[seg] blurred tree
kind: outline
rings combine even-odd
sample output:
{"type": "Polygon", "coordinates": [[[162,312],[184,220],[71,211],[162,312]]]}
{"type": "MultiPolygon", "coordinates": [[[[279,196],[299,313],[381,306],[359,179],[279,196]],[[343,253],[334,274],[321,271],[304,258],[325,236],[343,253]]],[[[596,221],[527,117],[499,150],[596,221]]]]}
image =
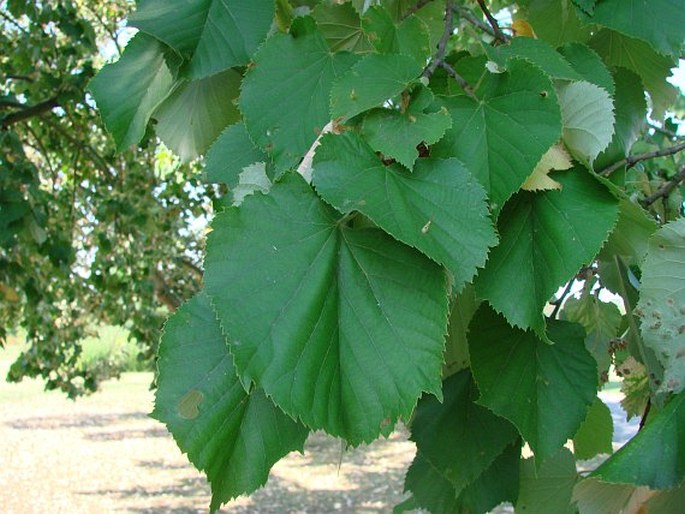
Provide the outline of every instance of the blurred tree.
{"type": "Polygon", "coordinates": [[[96,389],[100,378],[77,366],[82,339],[100,323],[125,326],[140,346],[142,359],[152,360],[162,323],[167,314],[200,287],[200,256],[210,192],[196,182],[196,165],[184,165],[148,137],[137,147],[116,154],[112,140],[103,131],[100,116],[85,89],[96,68],[121,53],[126,31],[121,19],[132,7],[132,1],[64,1],[46,2],[11,0],[0,3],[0,196],[0,342],[17,329],[24,329],[29,347],[12,366],[7,379],[17,382],[25,377],[44,377],[47,389],[61,389],[72,397],[96,389]]]}

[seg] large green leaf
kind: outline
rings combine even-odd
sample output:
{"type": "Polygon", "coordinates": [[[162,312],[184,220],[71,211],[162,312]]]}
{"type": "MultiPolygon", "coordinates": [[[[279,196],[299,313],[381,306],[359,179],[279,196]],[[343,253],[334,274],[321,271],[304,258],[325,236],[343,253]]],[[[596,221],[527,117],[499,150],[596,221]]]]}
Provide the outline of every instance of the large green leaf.
{"type": "Polygon", "coordinates": [[[571,505],[572,493],[577,479],[577,475],[574,457],[568,449],[562,448],[541,463],[537,463],[535,456],[521,461],[520,489],[516,506],[516,511],[528,514],[576,514],[571,505]]]}
{"type": "Polygon", "coordinates": [[[142,33],[136,35],[129,43],[119,60],[102,68],[89,85],[108,130],[113,135],[119,150],[141,141],[152,113],[170,92],[174,80],[165,60],[166,46],[153,38],[142,33]]]}
{"type": "Polygon", "coordinates": [[[518,433],[511,423],[474,402],[478,399],[479,393],[469,371],[463,370],[449,378],[443,384],[443,392],[444,400],[441,404],[434,396],[426,396],[419,402],[412,422],[410,439],[416,442],[418,452],[449,481],[457,494],[480,476],[503,451],[518,438],[518,433]]]}
{"type": "Polygon", "coordinates": [[[554,173],[553,178],[562,184],[562,190],[537,193],[522,191],[506,205],[500,216],[498,227],[501,239],[500,244],[492,250],[486,268],[479,273],[476,283],[477,292],[514,325],[524,328],[535,328],[540,334],[544,326],[542,311],[545,304],[559,287],[571,279],[582,265],[590,263],[606,239],[618,216],[617,201],[608,191],[582,168],[577,167],[569,171],[554,173]],[[516,294],[512,294],[512,284],[516,284],[516,294]]]}
{"type": "Polygon", "coordinates": [[[685,219],[681,218],[662,227],[649,240],[649,250],[643,266],[639,300],[636,311],[642,319],[640,328],[645,345],[653,349],[657,358],[664,368],[664,377],[660,390],[680,393],[685,387],[685,219]]]}
{"type": "Polygon", "coordinates": [[[413,57],[419,62],[425,62],[431,54],[431,48],[428,30],[425,24],[417,16],[411,16],[402,20],[398,25],[394,22],[388,11],[380,6],[372,6],[365,14],[362,21],[364,29],[372,44],[379,53],[392,53],[408,55],[413,57]]]}
{"type": "Polygon", "coordinates": [[[194,79],[205,77],[232,67],[244,65],[250,61],[251,56],[265,38],[272,24],[274,13],[274,0],[203,0],[192,2],[184,0],[140,0],[136,11],[128,17],[129,24],[142,30],[165,42],[190,61],[189,72],[194,79]]]}
{"type": "Polygon", "coordinates": [[[456,159],[428,159],[419,161],[413,173],[398,165],[385,166],[372,149],[358,136],[351,132],[340,135],[328,135],[323,138],[315,159],[313,183],[323,198],[342,212],[360,211],[397,239],[417,248],[452,272],[456,289],[473,278],[477,267],[484,266],[489,247],[496,243],[496,236],[489,217],[483,189],[456,159]]]}
{"type": "Polygon", "coordinates": [[[288,174],[268,194],[248,196],[239,208],[230,208],[216,216],[208,242],[205,283],[230,342],[238,371],[244,383],[256,382],[283,410],[315,429],[321,428],[354,444],[375,439],[383,427],[391,424],[400,416],[408,419],[422,391],[441,394],[440,376],[448,311],[446,276],[442,270],[418,252],[393,240],[378,229],[350,229],[340,215],[321,200],[299,175],[288,174]]]}
{"type": "Polygon", "coordinates": [[[685,39],[685,11],[681,0],[601,0],[595,7],[592,17],[592,21],[605,26],[632,37],[640,39],[646,42],[661,54],[668,55],[676,58],[680,57],[685,39]]]}
{"type": "Polygon", "coordinates": [[[364,111],[381,105],[386,101],[404,91],[419,76],[423,69],[422,63],[409,56],[396,54],[370,54],[357,63],[334,83],[331,92],[331,114],[333,118],[350,118],[364,111]]]}
{"type": "Polygon", "coordinates": [[[578,482],[574,489],[573,496],[573,500],[578,507],[580,513],[585,514],[598,514],[621,513],[634,494],[649,490],[643,487],[637,488],[631,485],[606,483],[593,478],[587,478],[578,482]]]}
{"type": "Polygon", "coordinates": [[[471,322],[469,333],[469,349],[472,371],[481,394],[478,402],[514,423],[533,450],[541,463],[556,452],[577,430],[586,416],[587,410],[594,400],[597,383],[596,363],[584,346],[584,334],[581,326],[572,323],[552,320],[549,325],[549,336],[555,344],[544,342],[531,332],[525,332],[511,327],[504,319],[486,306],[481,306],[471,322]]]}
{"type": "Polygon", "coordinates": [[[205,294],[200,293],[182,307],[167,321],[159,350],[159,371],[153,417],[165,423],[181,449],[197,468],[205,471],[212,488],[211,510],[216,511],[221,504],[240,495],[253,492],[266,482],[271,466],[290,451],[302,450],[308,431],[282,412],[258,388],[246,393],[238,378],[218,321],[205,294]]]}
{"type": "Polygon", "coordinates": [[[488,74],[480,88],[478,101],[465,95],[445,99],[445,104],[452,116],[452,127],[434,148],[432,155],[445,158],[458,157],[488,191],[493,210],[498,212],[510,196],[521,187],[542,157],[561,135],[561,116],[552,84],[542,71],[533,65],[519,60],[511,60],[507,72],[499,74],[488,74]]]}
{"type": "Polygon", "coordinates": [[[576,43],[567,43],[558,49],[559,53],[566,59],[574,70],[586,81],[601,87],[613,96],[615,89],[614,79],[598,54],[594,51],[584,44],[576,43]]]}
{"type": "Polygon", "coordinates": [[[452,123],[450,115],[444,107],[438,110],[432,108],[433,95],[427,87],[417,87],[412,93],[408,106],[401,110],[385,108],[373,109],[364,118],[362,132],[371,147],[388,157],[393,158],[409,169],[413,168],[414,163],[419,156],[419,152],[417,148],[420,144],[431,145],[440,140],[452,123]]]}
{"type": "Polygon", "coordinates": [[[650,415],[649,422],[638,434],[590,475],[601,480],[613,483],[643,485],[655,489],[672,488],[682,483],[685,478],[685,393],[681,393],[673,398],[657,415],[650,415]]]}
{"type": "Polygon", "coordinates": [[[643,86],[639,77],[634,73],[623,68],[619,68],[614,72],[616,87],[614,95],[615,103],[615,130],[611,143],[599,156],[594,164],[595,169],[600,170],[627,157],[633,145],[638,139],[646,121],[647,107],[643,86]]]}
{"type": "Polygon", "coordinates": [[[357,53],[365,53],[373,51],[373,47],[363,29],[360,16],[350,3],[337,4],[321,3],[313,10],[312,14],[322,34],[327,41],[332,51],[349,51],[357,53]]]}
{"type": "Polygon", "coordinates": [[[236,123],[226,128],[212,145],[207,153],[204,172],[207,180],[211,182],[219,182],[227,184],[231,188],[236,186],[239,180],[239,175],[245,167],[258,162],[268,162],[268,156],[254,145],[249,137],[243,123],[236,123]]]}
{"type": "Polygon", "coordinates": [[[672,61],[668,58],[658,54],[646,43],[637,39],[630,38],[616,32],[604,29],[595,34],[588,44],[599,53],[609,65],[628,69],[638,74],[641,78],[645,88],[649,93],[652,103],[652,119],[659,119],[678,97],[678,90],[665,79],[671,75],[672,61]]]}
{"type": "Polygon", "coordinates": [[[522,12],[523,16],[533,27],[538,37],[550,43],[555,47],[570,41],[585,41],[591,35],[591,28],[583,24],[577,15],[575,9],[570,0],[531,0],[527,2],[522,2],[523,6],[522,12]]]}
{"type": "Polygon", "coordinates": [[[557,85],[557,92],[562,113],[563,125],[562,139],[574,158],[590,168],[595,158],[610,144],[614,131],[614,118],[613,101],[607,91],[589,82],[581,81],[557,85]]]}
{"type": "Polygon", "coordinates": [[[205,153],[226,126],[239,120],[240,114],[234,104],[238,94],[241,78],[240,74],[231,69],[207,78],[179,83],[173,92],[156,110],[153,115],[157,122],[156,130],[161,140],[184,161],[189,161],[205,153]]]}
{"type": "Polygon", "coordinates": [[[613,438],[613,419],[610,409],[599,398],[595,398],[593,403],[589,410],[586,418],[573,438],[574,448],[574,454],[577,459],[590,459],[601,453],[610,454],[613,452],[612,440],[613,438]]]}
{"type": "Polygon", "coordinates": [[[621,198],[619,205],[619,217],[616,225],[600,254],[601,260],[609,260],[616,255],[631,259],[634,264],[640,264],[648,250],[649,237],[653,234],[657,227],[657,222],[639,206],[628,198],[621,198]]]}
{"type": "Polygon", "coordinates": [[[542,40],[525,37],[517,37],[512,39],[508,45],[504,45],[493,47],[487,47],[486,51],[489,58],[498,63],[501,67],[506,68],[507,61],[513,58],[521,58],[530,61],[536,65],[552,78],[566,80],[582,80],[582,76],[572,68],[569,62],[548,43],[542,40]]]}
{"type": "MultiPolygon", "coordinates": [[[[507,447],[477,479],[458,494],[450,480],[418,451],[405,477],[405,489],[413,494],[412,508],[422,507],[427,509],[433,514],[463,514],[468,513],[485,514],[504,501],[515,502],[518,494],[519,478],[520,441],[507,447]]],[[[404,512],[404,508],[394,510],[395,513],[404,512]]]]}
{"type": "Polygon", "coordinates": [[[243,81],[240,106],[248,132],[255,143],[272,154],[278,170],[283,171],[298,163],[316,139],[318,134],[331,119],[329,111],[331,87],[334,80],[348,70],[359,59],[355,55],[342,52],[331,54],[325,40],[317,30],[312,18],[297,18],[293,23],[290,34],[274,34],[261,48],[254,57],[255,65],[247,72],[243,81]]]}

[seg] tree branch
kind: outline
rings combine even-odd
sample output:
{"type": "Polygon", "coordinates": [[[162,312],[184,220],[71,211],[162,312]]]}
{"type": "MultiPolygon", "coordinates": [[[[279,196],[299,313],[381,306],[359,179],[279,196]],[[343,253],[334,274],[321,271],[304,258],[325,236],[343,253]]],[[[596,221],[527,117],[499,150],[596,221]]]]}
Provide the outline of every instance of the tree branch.
{"type": "Polygon", "coordinates": [[[21,110],[6,115],[0,122],[0,128],[5,129],[14,124],[32,117],[41,115],[59,105],[57,97],[54,97],[34,105],[26,107],[22,106],[21,110]]]}
{"type": "Polygon", "coordinates": [[[448,40],[452,36],[454,28],[453,25],[453,0],[447,0],[445,12],[445,24],[443,33],[437,45],[437,51],[426,68],[425,68],[421,76],[430,79],[437,68],[443,61],[446,53],[448,40]]]}
{"type": "Polygon", "coordinates": [[[491,13],[486,5],[484,0],[478,0],[478,3],[483,13],[491,26],[496,40],[502,43],[506,43],[508,40],[507,36],[503,33],[497,21],[491,13]]]}
{"type": "Polygon", "coordinates": [[[673,139],[685,139],[685,136],[680,135],[673,132],[657,125],[649,123],[649,127],[657,132],[661,133],[673,139]]]}
{"type": "Polygon", "coordinates": [[[497,36],[491,26],[485,23],[473,14],[473,12],[469,8],[459,5],[454,8],[460,16],[465,19],[475,27],[485,32],[494,38],[497,36]]]}
{"type": "Polygon", "coordinates": [[[677,174],[654,193],[646,198],[640,201],[640,204],[644,207],[648,207],[661,198],[666,198],[677,186],[685,180],[685,165],[679,169],[677,174]]]}
{"type": "Polygon", "coordinates": [[[616,170],[624,166],[628,168],[632,167],[639,162],[659,157],[673,155],[685,149],[685,142],[666,148],[651,152],[630,156],[613,164],[602,170],[599,174],[604,176],[608,176],[616,170]]]}
{"type": "Polygon", "coordinates": [[[472,87],[468,83],[450,64],[443,60],[440,62],[440,66],[453,78],[455,79],[460,86],[465,91],[467,95],[477,100],[472,87]]]}

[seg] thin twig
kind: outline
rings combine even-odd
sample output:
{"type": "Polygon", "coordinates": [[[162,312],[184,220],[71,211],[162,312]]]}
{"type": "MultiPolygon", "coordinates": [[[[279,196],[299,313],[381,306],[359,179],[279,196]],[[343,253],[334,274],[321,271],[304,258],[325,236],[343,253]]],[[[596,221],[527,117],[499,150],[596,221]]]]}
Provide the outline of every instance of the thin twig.
{"type": "Polygon", "coordinates": [[[53,166],[49,156],[47,150],[38,136],[31,126],[27,123],[26,127],[28,131],[36,142],[38,148],[44,159],[53,178],[53,190],[56,180],[56,174],[53,166]]]}
{"type": "Polygon", "coordinates": [[[478,0],[478,3],[494,32],[494,36],[498,41],[505,44],[508,40],[507,36],[503,33],[497,21],[491,13],[486,5],[484,0],[478,0]]]}
{"type": "Polygon", "coordinates": [[[639,425],[638,432],[642,430],[644,427],[651,409],[651,398],[648,398],[645,409],[641,418],[639,425]]]}
{"type": "Polygon", "coordinates": [[[661,133],[673,139],[685,139],[685,136],[677,134],[676,133],[659,126],[649,123],[649,127],[657,132],[661,133]]]}
{"type": "Polygon", "coordinates": [[[555,306],[550,316],[551,319],[556,319],[563,304],[566,298],[570,293],[572,288],[575,281],[575,277],[567,283],[566,287],[560,296],[550,303],[555,306]]]}
{"type": "Polygon", "coordinates": [[[11,17],[1,10],[0,11],[0,16],[1,16],[7,21],[13,25],[26,35],[30,35],[27,29],[23,27],[20,23],[13,18],[11,17]]]}
{"type": "Polygon", "coordinates": [[[9,114],[0,120],[0,128],[4,129],[7,128],[13,124],[35,116],[40,115],[50,110],[59,105],[57,97],[54,97],[31,106],[23,106],[21,110],[9,114]]]}
{"type": "Polygon", "coordinates": [[[681,167],[676,175],[655,192],[640,202],[644,207],[648,207],[661,198],[665,198],[681,183],[685,180],[685,165],[681,167]]]}
{"type": "Polygon", "coordinates": [[[419,0],[418,2],[408,9],[402,17],[403,20],[407,18],[421,9],[425,6],[433,1],[434,0],[419,0]]]}
{"type": "Polygon", "coordinates": [[[437,46],[437,51],[426,68],[423,71],[422,76],[429,79],[444,59],[446,53],[448,40],[452,35],[454,30],[453,23],[453,0],[447,0],[447,3],[445,13],[445,21],[444,30],[437,46]]]}
{"type": "Polygon", "coordinates": [[[494,31],[491,26],[485,23],[473,14],[471,10],[461,5],[453,7],[460,16],[473,25],[477,28],[485,32],[494,38],[496,35],[494,31]]]}
{"type": "Polygon", "coordinates": [[[624,166],[630,168],[639,162],[659,157],[673,155],[685,149],[685,142],[666,148],[651,152],[630,156],[613,164],[602,170],[599,174],[604,176],[608,176],[616,170],[624,166]]]}
{"type": "Polygon", "coordinates": [[[445,61],[441,61],[440,65],[450,76],[456,80],[456,81],[465,92],[469,96],[477,100],[472,87],[468,83],[450,64],[445,61]]]}

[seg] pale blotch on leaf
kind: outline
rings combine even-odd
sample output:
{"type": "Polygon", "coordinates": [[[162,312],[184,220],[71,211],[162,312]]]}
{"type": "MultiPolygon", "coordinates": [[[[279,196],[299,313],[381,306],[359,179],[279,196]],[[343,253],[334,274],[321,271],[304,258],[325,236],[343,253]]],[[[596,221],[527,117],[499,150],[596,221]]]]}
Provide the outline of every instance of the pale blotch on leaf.
{"type": "Polygon", "coordinates": [[[204,398],[204,394],[200,391],[196,389],[191,389],[178,401],[178,412],[181,417],[189,420],[197,418],[199,414],[199,406],[204,398]]]}
{"type": "Polygon", "coordinates": [[[562,187],[560,183],[550,178],[548,174],[553,170],[566,170],[572,167],[572,163],[571,158],[561,143],[557,143],[550,148],[542,157],[532,173],[523,185],[522,189],[530,191],[555,190],[560,190],[562,187]]]}

